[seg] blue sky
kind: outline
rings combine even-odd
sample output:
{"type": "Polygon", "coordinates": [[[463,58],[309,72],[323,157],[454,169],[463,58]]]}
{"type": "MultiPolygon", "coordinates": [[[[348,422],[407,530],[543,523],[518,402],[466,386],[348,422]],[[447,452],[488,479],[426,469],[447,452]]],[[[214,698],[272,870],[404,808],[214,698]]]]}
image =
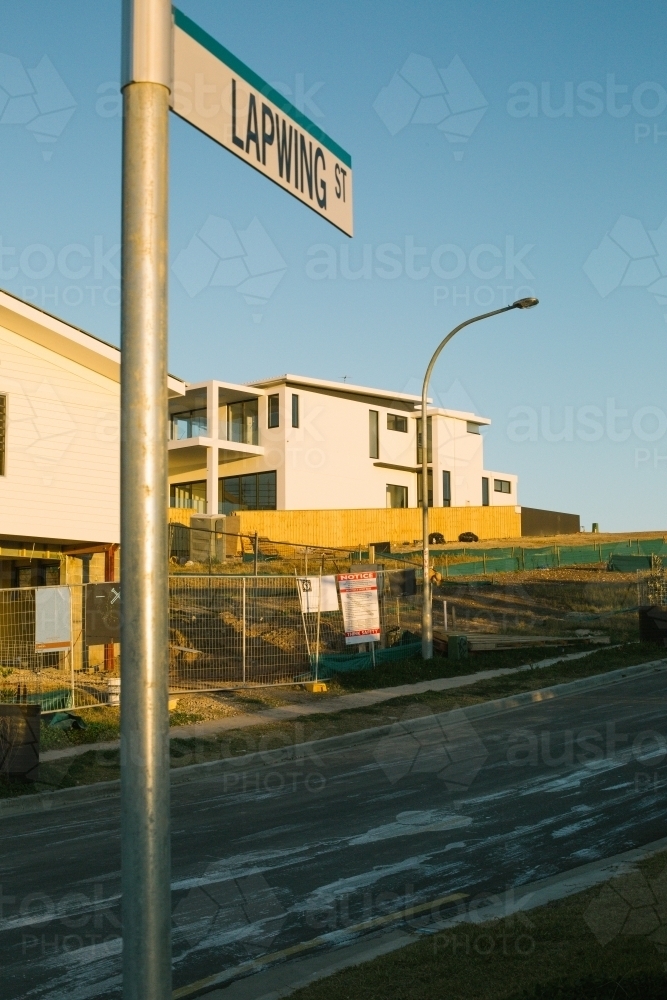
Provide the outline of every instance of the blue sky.
{"type": "MultiPolygon", "coordinates": [[[[579,512],[585,525],[597,520],[604,531],[663,528],[667,479],[667,401],[665,394],[667,311],[667,238],[664,164],[667,151],[667,72],[664,61],[665,9],[614,2],[542,4],[533,2],[283,3],[181,0],[181,9],[280,90],[352,155],[355,181],[355,238],[349,239],[179,119],[171,118],[170,369],[190,381],[210,377],[243,382],[288,371],[416,392],[425,366],[440,337],[461,320],[530,290],[542,300],[539,309],[494,318],[464,332],[447,348],[436,369],[432,388],[439,401],[487,415],[486,466],[519,473],[522,504],[579,512]],[[183,279],[180,255],[210,216],[227,219],[238,233],[259,226],[277,252],[273,288],[264,303],[248,303],[236,288],[202,287],[183,279]]],[[[2,74],[0,88],[1,286],[114,343],[119,340],[118,290],[121,126],[117,94],[120,54],[120,3],[25,0],[3,7],[2,74]]]]}

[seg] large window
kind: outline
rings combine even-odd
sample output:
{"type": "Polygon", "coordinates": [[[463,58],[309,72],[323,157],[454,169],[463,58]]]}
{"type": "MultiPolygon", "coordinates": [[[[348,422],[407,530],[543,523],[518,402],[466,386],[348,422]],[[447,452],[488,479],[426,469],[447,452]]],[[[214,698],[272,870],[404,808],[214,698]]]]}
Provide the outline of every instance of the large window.
{"type": "Polygon", "coordinates": [[[408,429],[408,424],[407,417],[405,416],[388,413],[387,416],[387,429],[393,431],[407,433],[408,429]]]}
{"type": "MultiPolygon", "coordinates": [[[[422,464],[422,419],[417,417],[417,464],[422,464]]],[[[427,417],[427,462],[432,462],[432,417],[427,417]]]]}
{"type": "Polygon", "coordinates": [[[292,428],[299,428],[299,396],[296,394],[292,394],[292,428]]]}
{"type": "Polygon", "coordinates": [[[258,445],[258,402],[257,398],[227,404],[227,440],[241,443],[258,445]]]}
{"type": "Polygon", "coordinates": [[[182,508],[193,509],[200,513],[206,513],[206,480],[173,484],[170,485],[170,506],[174,508],[182,508]]]}
{"type": "Polygon", "coordinates": [[[386,504],[387,508],[408,508],[408,488],[404,486],[387,484],[386,489],[386,504]]]}
{"type": "Polygon", "coordinates": [[[187,411],[176,412],[170,415],[169,436],[170,440],[183,440],[199,436],[206,436],[207,432],[207,413],[206,408],[200,408],[187,411]]]}
{"type": "Polygon", "coordinates": [[[497,492],[505,494],[511,494],[511,482],[509,481],[494,479],[494,492],[497,492]]]}
{"type": "Polygon", "coordinates": [[[489,499],[489,481],[488,477],[482,477],[482,506],[488,506],[490,502],[489,499]]]}
{"type": "Polygon", "coordinates": [[[268,428],[279,428],[279,394],[273,394],[268,396],[268,428]]]}
{"type": "Polygon", "coordinates": [[[369,410],[369,458],[379,459],[379,411],[369,410]]]}
{"type": "Polygon", "coordinates": [[[451,507],[451,472],[443,469],[443,507],[451,507]]]}
{"type": "Polygon", "coordinates": [[[276,471],[260,473],[221,478],[219,482],[218,497],[218,511],[222,514],[229,514],[239,510],[276,510],[276,471]]]}
{"type": "Polygon", "coordinates": [[[0,395],[0,476],[4,476],[6,467],[6,428],[7,406],[7,399],[6,395],[0,395]]]}
{"type": "MultiPolygon", "coordinates": [[[[433,507],[433,470],[428,468],[428,506],[433,507]]],[[[417,502],[418,506],[421,506],[423,501],[422,486],[422,472],[417,472],[417,502]]]]}

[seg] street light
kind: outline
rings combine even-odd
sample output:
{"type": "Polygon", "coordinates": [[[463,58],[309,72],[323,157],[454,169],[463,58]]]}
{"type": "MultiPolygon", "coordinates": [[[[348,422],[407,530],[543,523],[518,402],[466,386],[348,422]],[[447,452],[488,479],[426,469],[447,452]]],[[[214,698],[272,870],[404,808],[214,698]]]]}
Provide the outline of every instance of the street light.
{"type": "Polygon", "coordinates": [[[428,476],[428,426],[427,399],[429,382],[435,364],[443,348],[461,329],[478,321],[515,309],[528,309],[538,305],[539,299],[529,297],[520,299],[505,307],[469,319],[454,328],[438,346],[430,361],[424,378],[422,394],[421,426],[422,506],[423,579],[422,622],[422,656],[426,661],[433,658],[433,650],[431,591],[429,557],[428,476]]]}

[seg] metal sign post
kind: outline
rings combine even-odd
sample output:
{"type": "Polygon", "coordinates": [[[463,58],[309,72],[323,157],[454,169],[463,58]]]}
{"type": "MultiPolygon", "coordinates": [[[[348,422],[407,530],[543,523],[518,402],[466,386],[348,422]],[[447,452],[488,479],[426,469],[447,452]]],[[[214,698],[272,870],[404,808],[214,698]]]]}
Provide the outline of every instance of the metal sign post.
{"type": "Polygon", "coordinates": [[[172,10],[169,0],[123,0],[123,133],[121,336],[121,534],[123,601],[121,615],[122,678],[121,697],[122,768],[121,775],[123,966],[123,1000],[167,1000],[171,995],[170,815],[168,736],[167,364],[167,317],[168,121],[171,79],[172,10]]]}
{"type": "MultiPolygon", "coordinates": [[[[179,11],[172,12],[170,0],[123,0],[123,115],[121,334],[121,545],[123,562],[121,723],[122,741],[121,811],[122,818],[123,993],[125,1000],[167,1000],[171,995],[171,935],[168,712],[167,341],[168,117],[172,90],[174,111],[350,236],[353,230],[351,157],[270,86],[179,11]]],[[[246,680],[245,577],[243,581],[243,675],[246,680]]],[[[255,576],[259,548],[255,537],[255,576]]]]}

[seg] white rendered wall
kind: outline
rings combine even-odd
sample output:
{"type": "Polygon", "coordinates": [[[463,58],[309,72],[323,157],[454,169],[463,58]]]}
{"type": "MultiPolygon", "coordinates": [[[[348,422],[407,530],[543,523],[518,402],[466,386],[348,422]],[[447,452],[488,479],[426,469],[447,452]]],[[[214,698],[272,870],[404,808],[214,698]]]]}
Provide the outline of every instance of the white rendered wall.
{"type": "Polygon", "coordinates": [[[0,499],[2,534],[21,538],[102,542],[119,542],[119,440],[120,388],[118,383],[0,326],[0,392],[7,395],[6,475],[0,477],[0,499]]]}
{"type": "Polygon", "coordinates": [[[452,417],[434,414],[432,418],[434,482],[434,506],[443,506],[443,470],[450,471],[451,489],[451,506],[480,506],[482,502],[483,438],[481,434],[468,433],[466,419],[457,419],[452,417]]]}
{"type": "MultiPolygon", "coordinates": [[[[417,411],[392,406],[371,396],[356,399],[313,390],[306,386],[290,386],[283,384],[266,388],[267,395],[259,398],[259,443],[264,449],[264,456],[231,461],[219,466],[219,477],[275,470],[277,474],[277,509],[385,508],[387,484],[408,487],[408,506],[417,506],[417,411]],[[371,458],[369,452],[369,410],[377,410],[379,417],[379,459],[371,458]],[[278,394],[280,403],[279,428],[268,428],[268,396],[278,394]],[[391,413],[407,417],[408,433],[388,430],[387,415],[391,413]],[[299,396],[299,428],[292,428],[292,395],[299,396]]],[[[432,416],[434,506],[443,506],[443,469],[451,473],[451,506],[480,506],[482,502],[482,478],[484,474],[483,435],[468,432],[467,423],[473,415],[465,413],[458,417],[435,411],[432,416]]],[[[491,505],[516,503],[517,476],[487,473],[491,477],[511,479],[513,494],[493,494],[493,481],[489,485],[491,505]]],[[[206,479],[206,467],[169,477],[172,483],[206,479]]],[[[223,437],[224,415],[221,411],[220,428],[223,437]]]]}
{"type": "Polygon", "coordinates": [[[483,475],[489,478],[489,506],[509,506],[518,504],[518,476],[509,473],[484,470],[483,475]],[[509,481],[510,485],[511,493],[507,494],[494,491],[494,479],[509,481]]]}

